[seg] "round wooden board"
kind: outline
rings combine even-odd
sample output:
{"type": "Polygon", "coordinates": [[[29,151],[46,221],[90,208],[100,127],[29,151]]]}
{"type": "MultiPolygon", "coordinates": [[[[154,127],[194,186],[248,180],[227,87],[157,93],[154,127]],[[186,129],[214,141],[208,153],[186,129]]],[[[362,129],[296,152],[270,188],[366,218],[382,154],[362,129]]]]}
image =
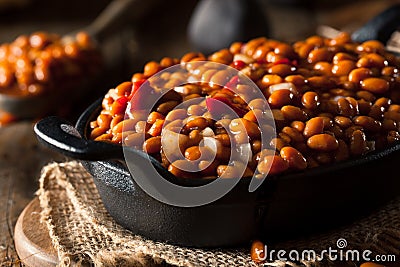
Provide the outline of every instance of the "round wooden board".
{"type": "Polygon", "coordinates": [[[40,222],[40,207],[38,198],[35,198],[28,204],[20,215],[17,221],[14,232],[15,246],[19,257],[24,264],[29,267],[53,267],[57,265],[58,261],[57,253],[51,242],[46,225],[40,222]]]}

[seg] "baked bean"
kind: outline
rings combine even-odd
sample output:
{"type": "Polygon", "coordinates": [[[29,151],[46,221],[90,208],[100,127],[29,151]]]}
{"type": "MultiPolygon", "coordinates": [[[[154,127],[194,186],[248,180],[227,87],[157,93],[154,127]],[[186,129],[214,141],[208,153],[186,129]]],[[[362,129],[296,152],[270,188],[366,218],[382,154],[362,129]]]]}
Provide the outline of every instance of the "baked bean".
{"type": "Polygon", "coordinates": [[[381,94],[387,92],[389,89],[389,83],[385,80],[381,78],[377,78],[371,77],[372,78],[367,78],[361,81],[361,88],[368,91],[378,94],[381,94]]]}
{"type": "Polygon", "coordinates": [[[168,171],[170,172],[177,177],[186,178],[191,178],[194,176],[193,173],[184,170],[194,170],[195,168],[193,162],[186,160],[176,160],[168,166],[168,171]]]}
{"type": "Polygon", "coordinates": [[[123,131],[127,131],[134,130],[137,122],[137,120],[133,119],[126,119],[128,120],[123,120],[121,121],[111,129],[111,131],[113,134],[122,133],[123,131]]]}
{"type": "Polygon", "coordinates": [[[296,88],[300,88],[304,86],[306,84],[305,79],[305,77],[299,74],[295,74],[293,75],[289,75],[285,77],[284,81],[294,84],[296,88]]]}
{"type": "Polygon", "coordinates": [[[335,82],[333,82],[333,80],[329,78],[321,76],[314,76],[307,79],[307,84],[311,86],[313,88],[317,88],[330,89],[334,87],[335,86],[335,82]]]}
{"type": "Polygon", "coordinates": [[[148,131],[151,126],[151,124],[150,124],[145,121],[138,121],[135,126],[135,131],[138,133],[144,133],[148,131]]]}
{"type": "Polygon", "coordinates": [[[265,174],[273,175],[281,173],[285,171],[289,168],[289,166],[288,162],[283,159],[282,157],[275,155],[267,155],[260,159],[260,160],[257,166],[257,170],[262,174],[267,175],[265,174]]]}
{"type": "Polygon", "coordinates": [[[324,118],[322,117],[314,117],[307,121],[304,128],[303,135],[308,138],[314,135],[318,134],[322,134],[324,129],[324,118]]]}
{"type": "Polygon", "coordinates": [[[325,47],[321,47],[323,48],[318,48],[311,51],[310,52],[308,55],[307,60],[310,63],[314,63],[322,61],[329,62],[331,62],[334,55],[334,54],[325,47]]]}
{"type": "Polygon", "coordinates": [[[102,134],[95,138],[95,141],[104,141],[111,142],[112,138],[113,138],[113,134],[109,133],[106,133],[102,134]]]}
{"type": "Polygon", "coordinates": [[[223,64],[225,64],[227,65],[231,63],[233,59],[233,54],[228,50],[230,49],[221,49],[221,50],[214,53],[209,57],[209,60],[223,64]]]}
{"type": "Polygon", "coordinates": [[[235,166],[227,165],[220,165],[217,167],[217,171],[218,177],[225,178],[234,178],[241,177],[242,175],[239,168],[235,166]]]}
{"type": "Polygon", "coordinates": [[[144,137],[143,133],[133,133],[131,134],[130,134],[125,137],[123,142],[124,144],[125,145],[129,147],[143,147],[143,142],[144,144],[145,136],[144,137]]]}
{"type": "Polygon", "coordinates": [[[310,91],[305,93],[304,93],[301,100],[302,100],[302,105],[306,108],[312,110],[316,109],[320,104],[320,100],[318,95],[316,92],[312,92],[310,91]]]}
{"type": "Polygon", "coordinates": [[[397,76],[399,73],[399,69],[395,67],[391,66],[387,66],[383,68],[382,69],[381,74],[382,76],[386,76],[390,77],[397,76]]]}
{"type": "MultiPolygon", "coordinates": [[[[257,38],[245,43],[234,43],[227,49],[222,49],[206,57],[200,53],[188,53],[179,60],[171,58],[163,58],[159,63],[154,61],[145,65],[143,72],[134,74],[131,79],[108,91],[102,102],[102,110],[95,121],[90,122],[92,139],[125,144],[148,151],[175,175],[188,178],[195,177],[226,177],[251,176],[257,171],[256,176],[273,175],[346,160],[385,147],[400,139],[400,82],[398,67],[400,61],[393,55],[385,51],[382,44],[374,40],[358,44],[353,42],[347,32],[331,39],[315,36],[291,45],[266,38],[257,38]],[[168,85],[172,93],[163,96],[150,114],[129,109],[129,118],[124,120],[125,111],[134,84],[144,80],[161,70],[180,62],[188,72],[164,73],[154,83],[155,89],[168,85]],[[168,160],[157,140],[161,138],[163,123],[167,120],[165,133],[178,134],[186,141],[178,146],[188,161],[168,160]],[[235,110],[239,118],[226,114],[217,120],[212,119],[215,114],[206,102],[208,96],[222,101],[235,110]],[[245,145],[251,150],[252,156],[248,162],[228,163],[232,145],[245,145]],[[219,62],[234,67],[241,72],[239,79],[225,69],[214,68],[212,62],[219,62]],[[241,75],[245,75],[255,83],[266,98],[253,98],[259,91],[246,83],[241,75]],[[199,169],[199,173],[189,173],[179,168],[190,165],[199,169]],[[188,100],[193,101],[183,109],[173,109],[178,105],[188,100]],[[197,79],[200,83],[180,85],[188,79],[197,79]],[[207,59],[211,62],[201,67],[195,62],[207,59]],[[261,141],[261,132],[267,139],[261,141]],[[267,120],[259,123],[258,117],[267,120]],[[215,160],[210,158],[215,150],[215,160]]],[[[0,81],[11,82],[13,78],[22,83],[20,88],[38,86],[52,75],[43,66],[50,64],[49,55],[66,56],[79,54],[76,45],[70,45],[66,52],[64,48],[53,49],[42,55],[35,66],[25,53],[24,46],[30,38],[20,38],[18,46],[0,47],[0,81]],[[1,62],[8,52],[25,69],[18,67],[18,76],[7,78],[7,66],[1,62]],[[18,53],[23,53],[25,57],[17,58],[18,53]]]]}
{"type": "Polygon", "coordinates": [[[161,136],[153,136],[155,137],[151,137],[143,142],[143,151],[145,151],[147,153],[152,154],[159,153],[161,149],[161,136]]]}
{"type": "MultiPolygon", "coordinates": [[[[173,109],[175,110],[171,110],[166,116],[165,119],[166,121],[170,121],[181,120],[187,118],[187,111],[183,109],[173,109]]],[[[151,119],[151,121],[155,121],[159,115],[155,116],[157,117],[151,119]]],[[[151,112],[150,116],[152,114],[151,112]]],[[[160,118],[162,118],[161,116],[160,118]]]]}
{"type": "Polygon", "coordinates": [[[375,53],[370,53],[365,55],[364,55],[358,60],[356,64],[358,68],[383,68],[388,65],[388,63],[383,56],[380,55],[375,53]]]}
{"type": "Polygon", "coordinates": [[[296,143],[297,142],[303,142],[304,140],[304,139],[303,135],[299,131],[294,128],[287,126],[285,126],[281,131],[281,133],[283,133],[289,136],[291,141],[292,142],[296,143]]]}
{"type": "Polygon", "coordinates": [[[279,132],[278,137],[279,137],[285,141],[287,144],[288,142],[288,144],[292,142],[291,137],[287,134],[283,132],[279,132]]]}
{"type": "Polygon", "coordinates": [[[387,142],[390,144],[392,144],[392,143],[400,141],[400,134],[399,132],[395,130],[392,130],[388,132],[387,138],[387,142]]]}
{"type": "Polygon", "coordinates": [[[128,81],[120,84],[116,87],[115,88],[115,92],[116,92],[118,96],[125,96],[125,97],[129,96],[132,90],[132,82],[128,81]]]}
{"type": "Polygon", "coordinates": [[[371,262],[366,262],[364,263],[363,263],[359,266],[362,267],[386,267],[383,265],[371,262]]]}
{"type": "Polygon", "coordinates": [[[391,119],[397,122],[400,122],[400,112],[394,111],[388,111],[383,113],[385,114],[383,115],[384,119],[391,119]]]}
{"type": "Polygon", "coordinates": [[[356,68],[356,65],[354,61],[350,60],[342,60],[340,61],[334,65],[332,67],[331,71],[333,75],[340,76],[349,75],[349,74],[352,70],[356,68]]]}
{"type": "Polygon", "coordinates": [[[354,130],[351,136],[350,145],[350,150],[351,154],[356,155],[360,155],[364,153],[367,149],[366,137],[364,133],[360,130],[354,130]]]}
{"type": "Polygon", "coordinates": [[[192,161],[197,160],[202,156],[202,154],[199,146],[193,146],[186,149],[184,154],[187,159],[192,161]]]}
{"type": "Polygon", "coordinates": [[[347,160],[350,156],[349,149],[345,141],[341,139],[339,139],[338,142],[338,147],[336,151],[335,152],[334,157],[335,161],[339,162],[342,161],[347,160]]]}
{"type": "Polygon", "coordinates": [[[347,117],[343,116],[335,116],[334,120],[337,125],[338,125],[342,128],[347,128],[351,126],[352,126],[353,123],[351,119],[347,117]]]}
{"type": "Polygon", "coordinates": [[[392,112],[396,112],[400,113],[400,105],[396,104],[391,104],[391,105],[387,107],[388,111],[392,112]]]}
{"type": "Polygon", "coordinates": [[[256,49],[260,46],[267,41],[267,39],[263,37],[259,37],[251,40],[242,46],[241,52],[244,53],[249,56],[252,56],[256,49]]]}
{"type": "Polygon", "coordinates": [[[291,122],[290,126],[300,132],[303,132],[305,128],[305,123],[301,121],[295,121],[291,122]]]}
{"type": "Polygon", "coordinates": [[[241,49],[242,49],[243,43],[241,42],[235,42],[231,44],[229,48],[229,50],[232,54],[236,54],[240,53],[241,49]]]}
{"type": "Polygon", "coordinates": [[[251,142],[251,145],[253,154],[256,154],[261,151],[262,147],[262,142],[259,140],[255,140],[251,142]]]}
{"type": "Polygon", "coordinates": [[[240,119],[236,119],[232,120],[230,124],[229,123],[229,128],[231,132],[236,134],[237,133],[246,132],[249,137],[252,138],[258,138],[260,135],[260,130],[257,124],[255,123],[242,118],[240,119]]]}
{"type": "Polygon", "coordinates": [[[230,137],[228,134],[217,134],[219,135],[215,135],[215,139],[218,139],[216,140],[220,141],[223,146],[230,147],[231,144],[230,137]]]}
{"type": "Polygon", "coordinates": [[[178,102],[176,101],[166,101],[168,102],[161,103],[157,108],[157,112],[158,112],[164,115],[167,115],[169,111],[170,111],[175,108],[178,104],[178,102]]]}
{"type": "Polygon", "coordinates": [[[377,120],[381,120],[383,118],[385,110],[385,108],[377,105],[372,105],[368,114],[368,116],[369,116],[377,120]]]}
{"type": "Polygon", "coordinates": [[[150,61],[144,66],[144,70],[143,73],[145,76],[146,77],[150,77],[157,73],[157,72],[161,70],[159,63],[154,61],[150,61]]]}
{"type": "Polygon", "coordinates": [[[306,43],[300,46],[296,49],[295,49],[300,58],[304,58],[303,59],[307,58],[309,54],[315,47],[315,45],[310,43],[306,43]]]}
{"type": "Polygon", "coordinates": [[[385,97],[381,97],[381,98],[375,100],[374,105],[381,107],[385,107],[383,108],[387,109],[391,106],[392,102],[391,99],[385,97]]]}
{"type": "Polygon", "coordinates": [[[348,76],[348,80],[353,83],[358,84],[365,79],[366,79],[372,76],[372,72],[370,69],[366,68],[356,68],[350,72],[348,76]]]}
{"type": "Polygon", "coordinates": [[[348,117],[350,117],[355,116],[358,112],[358,103],[352,103],[354,104],[350,103],[349,99],[345,98],[341,98],[337,101],[338,113],[339,114],[348,117]],[[355,105],[357,106],[354,106],[355,105]]]}
{"type": "Polygon", "coordinates": [[[372,102],[376,100],[376,98],[373,93],[366,91],[357,91],[356,94],[357,97],[363,99],[367,101],[372,102]]]}
{"type": "Polygon", "coordinates": [[[300,121],[304,121],[307,120],[307,115],[301,108],[291,105],[286,105],[281,108],[282,115],[283,113],[284,118],[290,121],[296,120],[300,121]]]}
{"type": "Polygon", "coordinates": [[[283,90],[278,90],[273,92],[269,97],[268,100],[269,105],[270,103],[271,108],[280,108],[284,106],[285,105],[291,104],[294,98],[294,94],[289,90],[285,89],[281,89],[283,90]]]}
{"type": "Polygon", "coordinates": [[[382,124],[382,128],[387,131],[394,130],[396,130],[398,128],[397,125],[396,121],[395,121],[391,119],[383,119],[382,124]]]}
{"type": "Polygon", "coordinates": [[[160,65],[162,68],[166,68],[170,67],[179,63],[179,60],[175,58],[165,57],[160,60],[160,65]]]}
{"type": "Polygon", "coordinates": [[[360,52],[373,53],[377,53],[381,54],[385,51],[385,47],[384,46],[380,41],[374,40],[368,40],[359,45],[356,49],[360,52]]]}
{"type": "Polygon", "coordinates": [[[290,65],[286,64],[278,64],[271,66],[271,67],[267,69],[268,73],[278,75],[284,77],[290,75],[294,73],[295,68],[290,65]]]}
{"type": "Polygon", "coordinates": [[[354,124],[357,125],[361,126],[368,131],[377,132],[381,130],[381,123],[378,121],[377,121],[371,117],[367,116],[358,116],[353,119],[354,124]]]}
{"type": "Polygon", "coordinates": [[[252,122],[257,123],[259,119],[260,120],[265,118],[265,115],[262,110],[258,109],[254,109],[249,111],[242,117],[245,119],[252,122]]]}
{"type": "Polygon", "coordinates": [[[150,113],[147,119],[147,122],[151,124],[154,124],[157,120],[161,120],[165,119],[165,116],[158,112],[154,111],[150,113]]]}
{"type": "Polygon", "coordinates": [[[97,140],[98,137],[105,133],[109,129],[105,128],[97,127],[93,129],[92,130],[90,136],[91,139],[93,139],[97,140]]]}
{"type": "Polygon", "coordinates": [[[317,154],[314,157],[316,161],[320,164],[328,164],[332,163],[333,159],[333,156],[329,153],[325,152],[321,152],[317,154]]]}
{"type": "Polygon", "coordinates": [[[320,151],[327,152],[335,150],[338,148],[338,143],[337,139],[333,136],[328,134],[323,133],[321,134],[317,134],[312,136],[308,138],[307,143],[308,146],[312,149],[320,151]]]}
{"type": "Polygon", "coordinates": [[[110,123],[110,129],[114,128],[116,125],[124,119],[124,115],[120,114],[116,115],[112,118],[112,119],[110,123]]]}
{"type": "Polygon", "coordinates": [[[206,108],[202,106],[198,105],[193,105],[189,106],[187,110],[187,114],[191,116],[192,115],[200,116],[204,114],[206,112],[206,108]]]}
{"type": "Polygon", "coordinates": [[[110,126],[112,118],[110,115],[102,114],[100,114],[97,118],[97,123],[98,127],[105,129],[111,128],[110,127],[110,126]]]}
{"type": "Polygon", "coordinates": [[[268,88],[270,86],[274,84],[278,84],[283,82],[284,81],[281,76],[280,76],[276,74],[268,74],[264,75],[261,81],[261,83],[264,88],[268,88]]]}
{"type": "Polygon", "coordinates": [[[306,168],[307,168],[307,162],[306,160],[300,152],[296,149],[292,147],[288,146],[284,147],[280,150],[280,155],[284,160],[288,162],[289,166],[289,168],[292,168],[298,170],[302,170],[306,168]]]}
{"type": "Polygon", "coordinates": [[[340,52],[335,54],[332,60],[333,64],[337,64],[341,61],[347,60],[354,61],[352,62],[356,61],[356,57],[355,56],[348,53],[342,52],[340,52]]]}
{"type": "Polygon", "coordinates": [[[371,109],[372,103],[367,101],[363,99],[359,99],[361,100],[357,100],[359,109],[359,114],[367,114],[369,113],[371,109]]]}
{"type": "Polygon", "coordinates": [[[185,128],[190,129],[188,130],[193,130],[197,129],[198,130],[202,130],[206,128],[209,124],[208,125],[208,121],[206,118],[198,116],[193,116],[189,117],[186,123],[185,128]]]}
{"type": "Polygon", "coordinates": [[[266,257],[265,245],[260,241],[258,240],[256,240],[252,242],[250,253],[251,257],[251,258],[255,263],[259,264],[264,262],[266,257]]]}
{"type": "MultiPolygon", "coordinates": [[[[276,150],[280,151],[283,147],[288,146],[288,142],[284,139],[280,137],[276,137],[278,138],[273,138],[270,142],[270,146],[274,148],[276,148],[276,150]]],[[[290,143],[290,140],[289,141],[290,143]]]]}
{"type": "Polygon", "coordinates": [[[182,63],[186,63],[195,60],[206,60],[206,58],[202,53],[196,52],[189,52],[182,57],[180,61],[182,63]]]}
{"type": "Polygon", "coordinates": [[[317,72],[321,75],[330,75],[332,71],[332,64],[328,62],[324,61],[319,61],[321,62],[317,62],[314,66],[314,70],[319,71],[317,72]]]}

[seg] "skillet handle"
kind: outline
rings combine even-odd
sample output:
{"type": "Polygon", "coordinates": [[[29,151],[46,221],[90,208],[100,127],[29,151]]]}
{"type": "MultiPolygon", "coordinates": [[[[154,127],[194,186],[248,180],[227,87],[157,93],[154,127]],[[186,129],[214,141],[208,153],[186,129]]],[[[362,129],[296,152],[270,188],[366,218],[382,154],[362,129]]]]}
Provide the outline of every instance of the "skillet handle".
{"type": "Polygon", "coordinates": [[[72,158],[92,161],[116,159],[124,159],[123,151],[121,146],[116,145],[103,142],[99,142],[83,139],[74,126],[67,121],[57,117],[53,116],[42,119],[34,125],[34,131],[40,143],[65,155],[72,158]]]}
{"type": "Polygon", "coordinates": [[[385,44],[390,38],[393,32],[395,32],[400,26],[400,4],[396,4],[386,9],[368,21],[364,26],[352,33],[352,40],[358,42],[362,42],[375,39],[380,41],[385,44]]]}

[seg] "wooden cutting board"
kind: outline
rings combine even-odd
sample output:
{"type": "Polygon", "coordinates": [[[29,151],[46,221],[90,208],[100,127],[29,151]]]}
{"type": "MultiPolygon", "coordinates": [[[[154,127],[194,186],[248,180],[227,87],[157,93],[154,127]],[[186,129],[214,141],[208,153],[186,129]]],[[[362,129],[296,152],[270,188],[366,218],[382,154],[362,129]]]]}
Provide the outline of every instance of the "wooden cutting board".
{"type": "Polygon", "coordinates": [[[46,225],[40,222],[40,207],[38,198],[35,198],[29,203],[20,215],[17,221],[14,232],[15,245],[19,258],[28,267],[53,267],[57,265],[58,261],[57,253],[51,242],[46,225]]]}

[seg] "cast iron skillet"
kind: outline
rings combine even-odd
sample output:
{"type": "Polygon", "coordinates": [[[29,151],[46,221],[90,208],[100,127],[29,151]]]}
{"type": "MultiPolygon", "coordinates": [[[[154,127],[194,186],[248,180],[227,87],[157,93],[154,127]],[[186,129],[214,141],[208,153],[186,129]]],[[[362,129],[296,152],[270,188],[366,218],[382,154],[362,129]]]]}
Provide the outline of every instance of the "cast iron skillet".
{"type": "MultiPolygon", "coordinates": [[[[121,161],[112,159],[124,159],[121,146],[88,140],[90,121],[95,120],[101,108],[101,98],[88,108],[78,120],[75,127],[57,117],[48,117],[35,124],[35,131],[40,141],[68,156],[81,159],[84,167],[92,174],[99,193],[107,210],[118,223],[135,233],[154,240],[167,241],[174,244],[199,247],[234,246],[245,244],[255,238],[266,238],[270,242],[321,231],[350,222],[356,218],[367,214],[384,203],[399,195],[400,180],[397,174],[400,155],[400,143],[384,150],[371,153],[364,157],[282,176],[270,177],[253,193],[248,193],[249,179],[243,178],[233,190],[216,202],[203,206],[192,208],[175,207],[160,202],[147,195],[135,182],[127,169],[121,161]]],[[[167,171],[154,159],[153,164],[166,178],[174,180],[171,174],[167,171]]],[[[139,151],[138,160],[143,156],[139,151]]]]}
{"type": "MultiPolygon", "coordinates": [[[[268,240],[269,244],[275,241],[319,232],[349,223],[362,216],[366,215],[383,204],[399,195],[400,181],[397,174],[400,155],[400,144],[398,143],[384,150],[372,152],[361,158],[284,175],[270,177],[253,193],[248,193],[249,179],[243,178],[232,191],[220,199],[207,205],[190,208],[172,206],[159,202],[148,195],[136,184],[124,164],[122,146],[115,145],[89,140],[90,131],[89,123],[96,118],[101,109],[101,98],[89,107],[80,117],[74,127],[68,122],[56,117],[48,117],[38,122],[34,129],[40,142],[72,158],[80,159],[83,165],[93,177],[100,195],[106,208],[110,214],[119,224],[135,233],[151,239],[184,246],[203,247],[229,247],[247,245],[255,238],[268,240]]],[[[180,183],[181,181],[163,168],[157,160],[152,159],[153,165],[165,178],[180,183]]],[[[135,168],[141,168],[140,161],[145,159],[143,153],[132,150],[137,159],[135,168]]]]}

